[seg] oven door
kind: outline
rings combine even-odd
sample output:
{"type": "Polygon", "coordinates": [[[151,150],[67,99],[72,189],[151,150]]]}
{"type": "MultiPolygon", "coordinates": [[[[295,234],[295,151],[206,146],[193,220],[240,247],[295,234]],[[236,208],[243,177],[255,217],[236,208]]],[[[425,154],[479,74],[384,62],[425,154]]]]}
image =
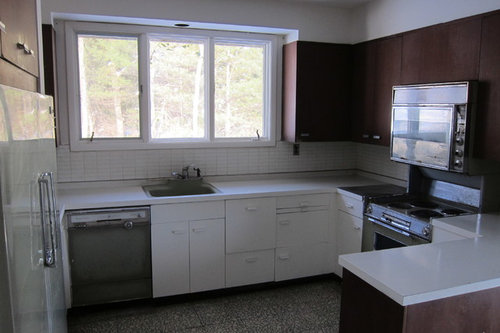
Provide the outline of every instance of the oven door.
{"type": "Polygon", "coordinates": [[[364,216],[363,223],[362,248],[363,252],[367,251],[380,250],[401,247],[422,244],[429,243],[425,240],[412,235],[406,232],[387,225],[368,216],[364,216]]]}
{"type": "Polygon", "coordinates": [[[454,105],[448,105],[446,106],[420,106],[416,107],[402,106],[393,106],[392,115],[391,152],[391,159],[400,162],[439,169],[444,170],[450,170],[451,164],[455,118],[454,105]]]}

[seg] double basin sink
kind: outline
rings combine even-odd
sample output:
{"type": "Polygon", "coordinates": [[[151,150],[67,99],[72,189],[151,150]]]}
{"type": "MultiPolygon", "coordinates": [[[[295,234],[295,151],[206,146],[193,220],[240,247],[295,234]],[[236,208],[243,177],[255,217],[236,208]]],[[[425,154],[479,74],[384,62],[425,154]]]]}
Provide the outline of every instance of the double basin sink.
{"type": "Polygon", "coordinates": [[[196,195],[211,194],[219,192],[215,187],[201,179],[178,179],[173,180],[169,180],[165,183],[153,185],[142,186],[146,194],[151,197],[158,197],[181,196],[196,195]]]}

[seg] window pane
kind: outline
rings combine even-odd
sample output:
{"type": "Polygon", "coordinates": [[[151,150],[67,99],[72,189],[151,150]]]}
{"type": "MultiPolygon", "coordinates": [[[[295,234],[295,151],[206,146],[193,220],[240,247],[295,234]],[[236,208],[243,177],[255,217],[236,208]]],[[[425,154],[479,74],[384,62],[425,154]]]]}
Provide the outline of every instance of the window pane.
{"type": "Polygon", "coordinates": [[[153,139],[170,138],[205,138],[204,111],[205,100],[204,91],[204,44],[200,41],[180,41],[165,39],[159,40],[150,40],[150,75],[151,97],[151,134],[153,139]]]}
{"type": "Polygon", "coordinates": [[[138,43],[137,38],[110,36],[78,35],[79,78],[80,96],[81,130],[82,138],[111,138],[140,138],[138,62],[138,43]]]}
{"type": "Polygon", "coordinates": [[[257,129],[260,136],[268,134],[263,132],[264,108],[264,55],[265,47],[261,45],[243,45],[224,43],[217,43],[214,48],[215,56],[215,94],[214,98],[215,108],[215,137],[223,138],[256,137],[257,129]]]}

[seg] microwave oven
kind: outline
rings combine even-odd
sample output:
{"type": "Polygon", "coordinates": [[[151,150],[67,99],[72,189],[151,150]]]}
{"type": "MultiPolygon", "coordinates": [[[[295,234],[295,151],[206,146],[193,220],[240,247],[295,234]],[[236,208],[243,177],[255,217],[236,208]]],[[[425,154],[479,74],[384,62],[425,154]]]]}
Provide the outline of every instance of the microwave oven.
{"type": "Polygon", "coordinates": [[[473,81],[454,82],[427,84],[394,86],[392,93],[392,112],[390,154],[391,160],[409,164],[460,173],[467,173],[472,152],[474,113],[477,90],[477,82],[473,81]]]}

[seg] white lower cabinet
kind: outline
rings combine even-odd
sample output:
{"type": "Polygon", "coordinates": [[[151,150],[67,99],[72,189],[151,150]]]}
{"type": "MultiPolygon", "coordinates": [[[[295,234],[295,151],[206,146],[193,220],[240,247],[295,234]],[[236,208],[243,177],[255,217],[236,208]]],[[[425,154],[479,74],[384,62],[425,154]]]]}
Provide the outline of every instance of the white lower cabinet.
{"type": "Polygon", "coordinates": [[[225,288],[225,269],[224,228],[224,219],[213,219],[215,220],[190,221],[190,291],[195,292],[225,288]]]}
{"type": "Polygon", "coordinates": [[[152,227],[151,225],[153,297],[160,297],[221,288],[225,286],[225,242],[224,235],[225,223],[224,216],[224,201],[200,205],[195,203],[183,204],[159,205],[151,207],[152,227]],[[179,221],[171,220],[179,218],[179,211],[186,220],[179,221]]]}
{"type": "Polygon", "coordinates": [[[253,251],[229,254],[226,255],[226,287],[232,287],[260,283],[274,281],[274,249],[269,250],[253,251]]]}
{"type": "Polygon", "coordinates": [[[279,281],[303,277],[329,273],[329,247],[327,243],[319,243],[308,245],[276,248],[275,280],[279,281]]]}
{"type": "Polygon", "coordinates": [[[337,238],[338,252],[339,255],[344,254],[361,252],[362,240],[362,219],[351,215],[346,213],[342,211],[338,211],[338,233],[339,237],[337,238]]]}

